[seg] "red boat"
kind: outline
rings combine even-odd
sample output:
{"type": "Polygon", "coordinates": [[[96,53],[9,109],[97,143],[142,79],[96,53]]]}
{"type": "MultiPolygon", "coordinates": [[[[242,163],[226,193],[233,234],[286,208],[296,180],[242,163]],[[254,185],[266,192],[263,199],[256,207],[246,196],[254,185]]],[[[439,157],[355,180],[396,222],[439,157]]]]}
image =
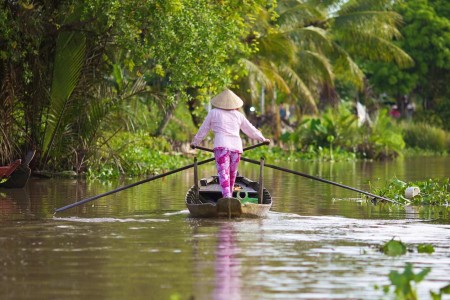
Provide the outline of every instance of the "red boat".
{"type": "Polygon", "coordinates": [[[6,166],[0,166],[0,188],[21,188],[25,186],[31,174],[31,169],[29,168],[29,164],[34,157],[36,151],[30,151],[27,155],[24,160],[18,159],[6,166]]]}
{"type": "Polygon", "coordinates": [[[15,161],[6,166],[4,166],[0,167],[0,179],[4,179],[10,177],[10,176],[21,164],[21,159],[19,159],[15,161]]]}

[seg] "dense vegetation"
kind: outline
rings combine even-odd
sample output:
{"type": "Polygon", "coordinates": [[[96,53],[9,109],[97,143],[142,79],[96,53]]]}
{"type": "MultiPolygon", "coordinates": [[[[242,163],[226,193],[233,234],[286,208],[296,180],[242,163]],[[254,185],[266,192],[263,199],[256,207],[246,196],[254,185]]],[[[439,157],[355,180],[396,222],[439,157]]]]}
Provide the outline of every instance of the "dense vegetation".
{"type": "Polygon", "coordinates": [[[295,159],[391,159],[403,154],[405,147],[446,154],[450,148],[447,119],[450,114],[450,91],[448,87],[450,62],[450,4],[440,0],[391,1],[387,0],[325,0],[272,1],[147,0],[113,1],[109,0],[21,1],[5,0],[0,6],[0,163],[4,164],[32,149],[38,150],[32,168],[42,170],[73,170],[78,173],[87,171],[94,176],[134,175],[158,172],[185,163],[185,159],[170,153],[183,151],[204,117],[209,97],[229,86],[245,100],[244,111],[274,142],[274,147],[266,155],[281,153],[295,159]],[[396,120],[388,114],[389,105],[394,103],[399,107],[399,116],[396,120]],[[280,113],[280,106],[286,107],[289,114],[280,113]]]}

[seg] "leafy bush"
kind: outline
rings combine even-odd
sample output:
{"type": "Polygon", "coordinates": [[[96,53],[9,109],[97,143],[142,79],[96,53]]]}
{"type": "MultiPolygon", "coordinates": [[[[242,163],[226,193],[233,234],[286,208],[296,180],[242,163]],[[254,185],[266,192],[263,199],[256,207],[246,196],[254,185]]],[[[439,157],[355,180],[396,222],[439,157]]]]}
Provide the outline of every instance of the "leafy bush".
{"type": "Polygon", "coordinates": [[[306,116],[293,132],[289,132],[285,133],[281,136],[281,140],[288,145],[290,151],[290,155],[300,159],[343,160],[354,159],[354,146],[357,142],[358,134],[357,119],[347,104],[342,104],[336,109],[328,108],[321,116],[316,118],[306,116]]]}
{"type": "Polygon", "coordinates": [[[444,127],[444,123],[440,116],[436,114],[436,112],[432,110],[426,110],[420,109],[414,113],[414,121],[417,123],[424,123],[429,124],[434,127],[442,128],[444,127]]]}
{"type": "Polygon", "coordinates": [[[405,144],[401,134],[401,130],[396,126],[386,110],[382,108],[373,119],[373,121],[371,125],[366,124],[360,127],[360,132],[362,143],[359,143],[357,149],[358,154],[361,158],[376,159],[381,160],[394,158],[400,155],[405,146],[405,144]]]}
{"type": "Polygon", "coordinates": [[[283,142],[287,143],[290,147],[303,152],[316,153],[320,153],[327,148],[331,160],[334,160],[333,148],[340,152],[357,153],[358,157],[366,159],[391,159],[401,155],[405,145],[400,129],[388,114],[386,109],[379,111],[373,118],[372,123],[366,123],[359,127],[358,126],[357,118],[348,103],[344,103],[337,109],[327,109],[319,118],[305,118],[295,130],[293,133],[285,133],[281,138],[283,142]]]}
{"type": "Polygon", "coordinates": [[[199,130],[193,125],[192,118],[186,106],[181,104],[177,106],[174,112],[174,115],[169,123],[163,133],[166,136],[171,140],[181,142],[190,142],[195,134],[199,130]]]}
{"type": "Polygon", "coordinates": [[[179,167],[182,164],[187,164],[191,163],[188,159],[172,152],[172,147],[166,139],[161,137],[152,137],[144,131],[134,132],[121,132],[117,134],[110,140],[104,143],[101,148],[100,155],[96,160],[92,162],[89,172],[90,177],[105,178],[115,177],[123,175],[134,176],[148,174],[156,174],[179,167]]]}
{"type": "Polygon", "coordinates": [[[434,151],[435,152],[441,153],[449,151],[450,139],[450,134],[442,129],[433,126],[425,123],[415,123],[405,122],[401,124],[402,130],[402,134],[405,141],[407,147],[434,151]]]}
{"type": "Polygon", "coordinates": [[[303,121],[299,127],[301,142],[304,145],[313,145],[316,147],[329,147],[332,145],[339,146],[345,149],[351,149],[355,142],[356,134],[358,129],[357,126],[357,116],[345,105],[341,105],[336,109],[327,109],[320,118],[310,118],[303,121]]]}

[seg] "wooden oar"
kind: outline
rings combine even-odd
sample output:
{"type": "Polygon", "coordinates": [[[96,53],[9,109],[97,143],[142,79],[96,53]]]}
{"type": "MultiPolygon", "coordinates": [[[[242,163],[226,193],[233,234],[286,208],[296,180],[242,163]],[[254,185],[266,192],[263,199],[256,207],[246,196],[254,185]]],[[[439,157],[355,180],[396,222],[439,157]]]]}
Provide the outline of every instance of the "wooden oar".
{"type": "MultiPolygon", "coordinates": [[[[392,203],[401,205],[400,203],[394,200],[384,197],[373,194],[369,192],[335,182],[318,177],[292,170],[265,163],[264,166],[270,168],[282,171],[296,175],[319,181],[337,186],[343,188],[358,192],[372,197],[378,199],[384,200],[392,203]]],[[[240,160],[260,165],[259,161],[254,160],[243,157],[242,156],[240,160]]],[[[213,152],[213,150],[208,148],[197,146],[196,148],[209,152],[213,152]]],[[[251,147],[253,148],[262,145],[263,143],[251,147]]],[[[244,151],[249,149],[245,148],[244,151]]]]}
{"type": "MultiPolygon", "coordinates": [[[[292,174],[297,175],[311,179],[334,185],[343,188],[358,192],[372,197],[378,199],[384,200],[395,204],[400,204],[400,203],[394,200],[388,198],[373,194],[369,192],[365,191],[352,187],[348,186],[335,182],[318,177],[292,170],[284,168],[269,164],[265,164],[264,166],[270,168],[286,172],[292,174]]],[[[259,165],[260,165],[260,162],[255,160],[242,157],[241,156],[241,160],[259,165]]]]}
{"type": "MultiPolygon", "coordinates": [[[[162,174],[153,176],[143,180],[127,185],[121,187],[111,191],[107,192],[91,197],[81,200],[63,207],[56,209],[54,213],[59,212],[78,206],[83,204],[97,199],[123,190],[148,182],[167,176],[187,169],[194,167],[194,163],[162,174]]],[[[215,160],[215,158],[210,158],[200,162],[196,162],[197,165],[201,165],[215,160]]]]}

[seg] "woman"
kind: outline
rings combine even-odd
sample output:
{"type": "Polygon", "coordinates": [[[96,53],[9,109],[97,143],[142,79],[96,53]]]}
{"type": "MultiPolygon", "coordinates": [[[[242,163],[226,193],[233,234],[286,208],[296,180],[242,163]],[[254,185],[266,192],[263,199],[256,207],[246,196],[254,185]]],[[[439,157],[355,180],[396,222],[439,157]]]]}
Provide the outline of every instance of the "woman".
{"type": "Polygon", "coordinates": [[[269,142],[270,140],[265,138],[260,131],[253,126],[239,110],[243,106],[243,101],[235,94],[231,90],[227,89],[212,99],[211,103],[214,107],[208,114],[190,146],[194,149],[206,136],[211,129],[214,133],[214,152],[219,181],[222,191],[222,197],[227,198],[232,197],[233,188],[241,155],[243,151],[242,141],[240,137],[240,129],[250,138],[263,142],[269,142]]]}

